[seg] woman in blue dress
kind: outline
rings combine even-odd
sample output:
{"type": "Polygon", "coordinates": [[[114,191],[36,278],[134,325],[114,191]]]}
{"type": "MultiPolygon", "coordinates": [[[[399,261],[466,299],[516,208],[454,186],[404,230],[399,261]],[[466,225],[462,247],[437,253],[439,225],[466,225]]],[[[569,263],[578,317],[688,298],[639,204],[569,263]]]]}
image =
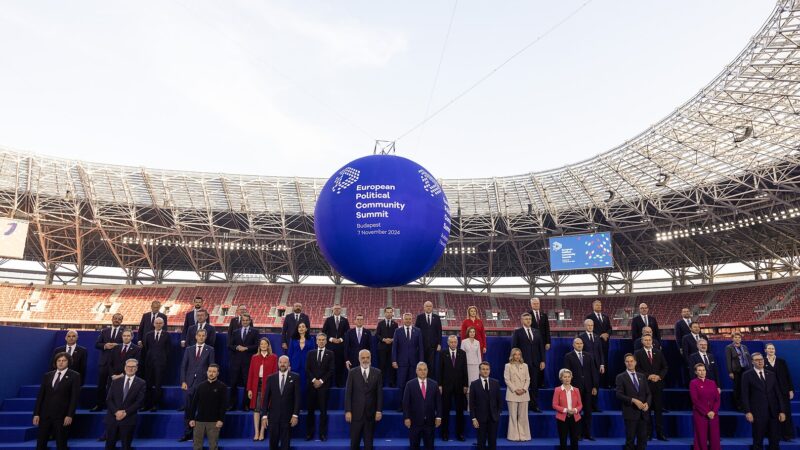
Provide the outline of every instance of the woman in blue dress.
{"type": "Polygon", "coordinates": [[[308,335],[308,329],[304,323],[300,323],[297,328],[299,338],[291,340],[288,350],[288,354],[290,361],[291,371],[299,374],[300,380],[301,404],[301,409],[306,410],[307,388],[306,373],[305,369],[307,356],[309,352],[313,351],[316,347],[314,337],[308,335]]]}

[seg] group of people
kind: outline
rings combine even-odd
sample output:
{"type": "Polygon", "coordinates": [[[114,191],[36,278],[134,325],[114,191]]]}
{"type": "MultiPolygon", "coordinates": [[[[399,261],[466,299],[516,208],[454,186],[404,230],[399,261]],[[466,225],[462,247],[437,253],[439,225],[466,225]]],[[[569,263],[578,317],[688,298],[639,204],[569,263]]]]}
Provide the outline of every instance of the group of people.
{"type": "MultiPolygon", "coordinates": [[[[364,316],[356,314],[353,328],[337,304],[317,335],[312,337],[310,320],[299,302],[285,315],[281,332],[281,357],[273,351],[270,340],[260,335],[243,305],[228,325],[228,384],[222,383],[215,353],[216,328],[210,324],[200,296],[185,318],[180,339],[180,384],[185,393],[184,411],[185,427],[181,441],[192,440],[198,450],[206,439],[214,450],[227,412],[239,406],[238,387],[245,388],[240,408],[253,411],[254,441],[264,440],[268,428],[270,449],[289,449],[291,428],[297,425],[301,410],[306,410],[306,440],[327,440],[329,387],[345,387],[345,419],[350,425],[351,449],[372,449],[375,426],[383,416],[383,386],[398,387],[401,401],[399,410],[409,431],[410,448],[433,448],[435,429],[439,427],[441,440],[449,440],[451,410],[455,412],[455,439],[464,441],[465,413],[478,433],[478,449],[495,449],[504,396],[488,362],[486,332],[476,306],[469,306],[459,334],[447,336],[444,349],[442,322],[430,301],[416,317],[404,312],[399,325],[390,306],[376,326],[377,365],[373,368],[372,333],[364,327],[364,316]]],[[[612,323],[598,299],[564,359],[552,400],[561,448],[577,448],[580,439],[592,440],[592,412],[597,412],[600,387],[614,387],[626,428],[626,448],[644,449],[650,437],[666,440],[662,422],[664,381],[669,367],[662,351],[659,325],[644,302],[630,324],[635,352],[624,355],[625,370],[612,381],[607,366],[612,323]]],[[[143,314],[134,343],[132,330],[122,328],[123,315],[115,314],[94,345],[99,350],[96,411],[106,410],[106,449],[112,449],[120,440],[124,449],[130,449],[138,411],[158,411],[168,362],[174,351],[160,303],[154,300],[150,312],[143,314]],[[144,379],[136,375],[144,364],[144,379]]],[[[789,402],[794,394],[787,363],[776,356],[774,345],[766,345],[765,355],[749,352],[736,332],[725,351],[726,371],[734,384],[734,402],[753,425],[754,448],[760,448],[765,435],[776,448],[781,437],[793,438],[789,402]]],[[[541,412],[538,396],[551,344],[549,318],[535,297],[512,335],[510,356],[502,371],[509,419],[506,437],[512,441],[530,441],[529,411],[541,412]]],[[[675,327],[675,337],[686,365],[689,391],[692,399],[696,449],[719,449],[720,368],[708,348],[708,342],[686,307],[675,327]]],[[[68,330],[65,345],[54,350],[54,370],[44,375],[35,408],[33,423],[39,427],[37,448],[45,449],[49,435],[55,437],[59,449],[66,449],[67,431],[74,417],[78,394],[86,374],[87,349],[77,344],[78,332],[68,330]]]]}

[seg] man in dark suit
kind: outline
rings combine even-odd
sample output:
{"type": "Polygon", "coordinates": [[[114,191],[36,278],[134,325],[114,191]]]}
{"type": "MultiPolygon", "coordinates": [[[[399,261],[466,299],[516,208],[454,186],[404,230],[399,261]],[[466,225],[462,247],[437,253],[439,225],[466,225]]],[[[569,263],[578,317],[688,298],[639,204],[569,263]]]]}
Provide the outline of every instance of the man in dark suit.
{"type": "Polygon", "coordinates": [[[77,344],[78,338],[78,331],[70,329],[66,332],[65,339],[66,345],[58,347],[54,350],[52,358],[52,365],[55,369],[55,356],[60,353],[66,353],[69,357],[69,368],[79,373],[81,377],[80,382],[82,386],[85,382],[87,370],[88,353],[86,348],[77,344]]]}
{"type": "MultiPolygon", "coordinates": [[[[642,340],[644,336],[648,336],[653,337],[653,333],[651,328],[647,326],[641,329],[642,336],[634,341],[634,351],[637,351],[644,347],[642,340]]],[[[655,349],[661,349],[661,345],[659,340],[652,339],[652,344],[655,349]]]]}
{"type": "MultiPolygon", "coordinates": [[[[708,352],[708,343],[706,339],[701,339],[697,342],[698,352],[691,355],[689,361],[690,366],[692,367],[701,362],[706,368],[706,377],[714,381],[717,385],[721,394],[721,381],[719,377],[719,368],[712,353],[708,352]]],[[[695,371],[691,371],[692,375],[692,379],[696,377],[695,371]]]]}
{"type": "Polygon", "coordinates": [[[201,296],[196,296],[193,301],[194,308],[186,314],[182,331],[181,343],[181,347],[184,348],[189,345],[187,342],[187,337],[189,334],[189,329],[198,322],[197,314],[203,307],[203,300],[201,296]]]}
{"type": "MultiPolygon", "coordinates": [[[[592,320],[594,332],[600,336],[600,341],[599,341],[602,352],[602,362],[607,365],[609,354],[609,340],[613,330],[610,317],[602,312],[602,303],[600,300],[596,300],[592,303],[593,311],[585,317],[592,320]]],[[[603,375],[601,377],[601,385],[606,386],[610,385],[610,378],[607,374],[607,371],[603,371],[603,375]]]]}
{"type": "Polygon", "coordinates": [[[655,418],[655,423],[651,423],[650,436],[655,434],[658,440],[667,441],[663,428],[663,416],[664,402],[663,398],[664,380],[668,371],[668,367],[666,359],[662,351],[653,346],[653,336],[645,335],[641,338],[643,343],[643,348],[635,353],[636,365],[641,373],[645,375],[651,396],[651,400],[650,407],[647,413],[649,419],[649,411],[653,411],[655,418]]]}
{"type": "Polygon", "coordinates": [[[105,401],[107,394],[107,386],[111,373],[112,355],[115,349],[118,350],[117,346],[122,343],[122,329],[121,325],[124,318],[122,314],[117,313],[112,316],[112,326],[102,329],[95,343],[95,348],[101,351],[98,361],[97,398],[96,405],[89,411],[96,412],[105,408],[105,401]]]}
{"type": "Polygon", "coordinates": [[[122,377],[125,371],[125,361],[132,359],[136,359],[138,362],[141,358],[141,348],[132,342],[133,338],[133,332],[129,329],[127,329],[122,332],[122,343],[111,354],[111,366],[110,373],[112,381],[122,377]]]}
{"type": "Polygon", "coordinates": [[[490,378],[490,366],[488,362],[481,362],[479,369],[479,378],[471,383],[469,391],[469,407],[473,427],[477,429],[477,450],[495,450],[498,430],[503,401],[498,381],[490,378]]]}
{"type": "Polygon", "coordinates": [[[105,450],[112,450],[116,449],[116,441],[121,440],[122,450],[130,450],[136,423],[137,414],[144,403],[146,384],[144,380],[136,376],[138,368],[138,360],[132,358],[125,361],[124,366],[124,375],[113,380],[110,386],[107,398],[108,410],[104,420],[106,427],[106,438],[105,450]]]}
{"type": "Polygon", "coordinates": [[[326,318],[323,324],[322,331],[328,338],[328,349],[334,353],[334,357],[335,365],[334,369],[336,386],[343,387],[345,383],[345,375],[347,374],[345,362],[346,358],[345,356],[344,341],[346,335],[350,328],[349,322],[346,317],[341,316],[341,305],[336,304],[332,308],[332,315],[326,318]]]}
{"type": "Polygon", "coordinates": [[[206,344],[212,347],[215,345],[216,335],[216,328],[208,322],[208,313],[204,308],[196,312],[197,323],[189,328],[186,338],[186,347],[188,348],[196,344],[195,338],[197,331],[203,330],[207,331],[205,343],[206,344]]]}
{"type": "Polygon", "coordinates": [[[309,317],[304,313],[302,311],[302,304],[298,302],[299,303],[294,303],[292,312],[284,316],[281,335],[281,346],[285,353],[288,352],[288,345],[291,340],[300,338],[297,329],[297,328],[300,323],[304,323],[309,331],[311,329],[309,317]]]}
{"type": "Polygon", "coordinates": [[[599,375],[596,368],[596,363],[593,355],[585,351],[585,346],[581,338],[575,338],[573,341],[573,350],[565,355],[564,362],[564,367],[570,370],[573,374],[572,385],[580,391],[583,407],[582,416],[580,421],[582,429],[581,435],[581,439],[595,440],[591,433],[592,410],[591,406],[592,398],[597,396],[599,383],[599,375]]]}
{"type": "MultiPolygon", "coordinates": [[[[248,311],[246,305],[240,305],[237,309],[237,315],[232,318],[229,324],[228,329],[228,335],[231,336],[233,332],[243,327],[242,320],[243,316],[248,314],[248,311]]],[[[252,327],[252,316],[250,324],[252,327]]]]}
{"type": "Polygon", "coordinates": [[[539,331],[531,327],[532,319],[530,314],[524,313],[521,317],[522,327],[516,329],[513,334],[511,347],[520,349],[524,362],[527,364],[530,376],[530,410],[537,412],[542,412],[538,405],[538,378],[541,372],[545,367],[545,349],[544,342],[539,333],[539,331]]]}
{"type": "Polygon", "coordinates": [[[345,336],[344,344],[345,356],[345,363],[348,373],[351,368],[359,365],[359,352],[362,350],[371,350],[372,345],[371,333],[363,327],[364,321],[363,314],[358,313],[355,319],[355,327],[349,330],[345,336]]]}
{"type": "MultiPolygon", "coordinates": [[[[241,326],[228,335],[229,363],[229,385],[230,399],[228,403],[228,410],[233,410],[237,406],[238,387],[246,387],[247,378],[249,370],[251,358],[256,352],[258,347],[259,335],[258,331],[252,326],[251,316],[245,312],[241,317],[241,326]]],[[[244,391],[242,399],[242,409],[247,411],[249,402],[244,391]]]]}
{"type": "Polygon", "coordinates": [[[155,319],[160,317],[163,320],[165,327],[168,321],[167,316],[163,313],[160,312],[161,302],[157,300],[151,301],[151,311],[143,314],[137,332],[138,346],[143,347],[145,336],[151,331],[155,330],[155,319]]]}
{"type": "Polygon", "coordinates": [[[747,421],[752,424],[752,430],[753,442],[752,449],[757,450],[763,449],[763,439],[768,436],[770,450],[778,450],[780,438],[779,429],[779,423],[785,422],[787,411],[783,410],[784,404],[781,400],[781,394],[776,375],[764,369],[765,362],[763,355],[758,352],[753,352],[751,361],[753,368],[745,372],[742,376],[742,401],[747,421]]]}
{"type": "Polygon", "coordinates": [[[395,370],[392,366],[392,359],[391,357],[394,334],[398,327],[397,323],[393,319],[393,307],[386,307],[384,310],[384,319],[378,322],[376,329],[376,334],[378,341],[377,349],[378,351],[378,360],[383,380],[389,387],[396,387],[395,378],[396,375],[395,370]]]}
{"type": "Polygon", "coordinates": [[[37,450],[46,450],[49,437],[51,434],[55,437],[58,450],[67,450],[68,431],[74,417],[81,389],[80,376],[77,372],[68,368],[69,358],[66,353],[58,353],[55,358],[56,368],[43,376],[33,411],[33,425],[38,427],[37,438],[37,450]]]}
{"type": "MultiPolygon", "coordinates": [[[[391,355],[392,361],[392,366],[397,372],[397,386],[400,392],[401,399],[407,382],[412,378],[417,365],[420,361],[424,361],[424,353],[422,339],[420,330],[412,325],[412,315],[409,313],[403,313],[403,326],[398,328],[395,332],[391,355]]],[[[402,407],[397,410],[402,410],[402,407]]]]}
{"type": "Polygon", "coordinates": [[[742,334],[736,330],[732,335],[733,342],[725,347],[725,353],[726,365],[729,378],[733,380],[733,390],[732,392],[734,405],[738,410],[743,412],[743,405],[741,393],[742,376],[751,366],[751,357],[747,346],[742,343],[742,334]]]}
{"type": "MultiPolygon", "coordinates": [[[[593,356],[598,383],[597,388],[599,389],[602,382],[602,376],[606,370],[606,364],[602,350],[601,338],[594,331],[594,321],[590,319],[584,319],[584,325],[585,331],[577,335],[582,341],[584,345],[584,351],[593,356]]],[[[584,410],[589,409],[593,412],[600,412],[598,401],[598,396],[592,396],[592,401],[591,405],[584,405],[584,410]]]]}
{"type": "Polygon", "coordinates": [[[261,410],[262,418],[262,427],[269,426],[269,450],[290,450],[291,428],[297,425],[300,408],[300,381],[298,373],[290,372],[289,357],[284,355],[280,357],[278,361],[279,371],[268,378],[264,399],[261,410]]]}
{"type": "Polygon", "coordinates": [[[441,415],[442,411],[441,396],[436,381],[429,378],[427,364],[423,362],[419,362],[416,367],[416,377],[408,381],[403,391],[402,406],[404,424],[409,430],[410,447],[415,450],[420,448],[420,440],[424,441],[424,449],[429,450],[434,449],[434,437],[435,429],[441,425],[441,415]]]}
{"type": "Polygon", "coordinates": [[[358,450],[362,438],[364,443],[364,450],[372,450],[375,424],[382,419],[383,387],[381,370],[371,367],[371,353],[367,350],[360,350],[359,355],[360,365],[351,369],[348,374],[345,392],[344,406],[346,422],[351,423],[350,434],[350,450],[358,450]]]}
{"type": "Polygon", "coordinates": [[[649,314],[649,306],[645,303],[641,303],[639,306],[639,310],[640,314],[632,319],[631,323],[632,339],[635,341],[641,338],[643,334],[642,332],[644,327],[650,327],[651,329],[654,340],[660,342],[661,336],[658,323],[655,317],[649,314]]]}
{"type": "Polygon", "coordinates": [[[424,352],[424,359],[429,369],[429,377],[434,380],[438,379],[435,362],[437,353],[441,350],[441,343],[443,332],[441,320],[438,314],[433,313],[433,302],[427,301],[423,305],[424,312],[416,317],[415,326],[421,330],[424,352]]]}
{"type": "Polygon", "coordinates": [[[694,321],[691,326],[691,330],[689,334],[683,337],[683,340],[681,346],[682,350],[681,353],[689,371],[692,372],[693,368],[688,366],[690,356],[698,351],[697,342],[701,339],[707,339],[707,337],[701,333],[700,324],[694,321]]]}
{"type": "Polygon", "coordinates": [[[626,432],[625,450],[642,450],[646,448],[647,440],[647,430],[651,397],[646,378],[642,373],[636,372],[636,360],[633,354],[627,353],[624,358],[626,370],[616,376],[616,398],[620,401],[626,432]]]}
{"type": "Polygon", "coordinates": [[[328,417],[328,402],[329,390],[334,381],[335,356],[332,351],[326,349],[327,335],[320,333],[316,337],[317,349],[310,351],[307,356],[305,368],[307,384],[308,400],[308,407],[306,441],[312,440],[315,432],[315,411],[320,410],[320,422],[319,435],[321,441],[327,441],[328,417]]]}
{"type": "MultiPolygon", "coordinates": [[[[200,383],[206,380],[208,366],[215,363],[215,355],[214,348],[206,343],[207,330],[201,329],[196,331],[195,336],[196,344],[185,349],[181,365],[180,372],[181,388],[186,393],[184,405],[180,410],[185,410],[191,402],[196,388],[200,383]]],[[[182,442],[192,439],[193,435],[193,431],[189,424],[189,416],[187,411],[184,416],[185,424],[184,434],[179,441],[182,442]]]]}
{"type": "MultiPolygon", "coordinates": [[[[551,335],[548,315],[544,312],[541,311],[541,303],[539,297],[533,297],[530,301],[531,309],[527,312],[531,314],[532,322],[531,326],[539,331],[542,338],[545,344],[545,352],[550,350],[551,345],[551,335]]],[[[544,384],[544,371],[542,370],[539,375],[539,388],[542,388],[544,384]]]]}
{"type": "Polygon", "coordinates": [[[449,419],[451,408],[451,403],[455,403],[456,421],[455,426],[456,436],[459,441],[464,441],[464,410],[466,406],[466,396],[469,388],[466,353],[458,347],[458,338],[454,335],[449,335],[447,341],[448,347],[439,354],[439,372],[441,380],[439,387],[442,397],[442,426],[440,430],[442,440],[449,441],[449,419]]]}
{"type": "MultiPolygon", "coordinates": [[[[674,331],[675,341],[681,355],[685,360],[687,356],[682,354],[682,345],[683,337],[691,333],[692,314],[689,308],[684,307],[681,311],[681,319],[676,322],[674,326],[674,331]]],[[[690,368],[681,368],[680,372],[682,384],[688,386],[690,380],[695,376],[693,366],[690,368]]]]}
{"type": "Polygon", "coordinates": [[[160,405],[163,392],[162,386],[167,373],[167,364],[170,356],[172,343],[169,335],[164,329],[165,321],[159,317],[154,321],[154,330],[149,332],[144,339],[145,361],[145,378],[147,385],[147,390],[145,403],[147,408],[152,412],[156,412],[160,405]]]}

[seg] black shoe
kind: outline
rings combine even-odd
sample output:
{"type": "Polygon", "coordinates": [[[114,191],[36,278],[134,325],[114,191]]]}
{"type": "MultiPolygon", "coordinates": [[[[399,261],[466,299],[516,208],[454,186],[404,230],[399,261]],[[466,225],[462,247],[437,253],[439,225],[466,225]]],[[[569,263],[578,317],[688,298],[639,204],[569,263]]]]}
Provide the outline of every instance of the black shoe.
{"type": "Polygon", "coordinates": [[[104,410],[98,405],[97,405],[88,410],[90,411],[88,412],[98,412],[104,410]]]}
{"type": "Polygon", "coordinates": [[[441,437],[442,441],[449,441],[449,436],[446,434],[442,434],[441,437]]]}
{"type": "Polygon", "coordinates": [[[585,439],[581,436],[579,436],[578,439],[578,441],[582,441],[585,439]]]}
{"type": "Polygon", "coordinates": [[[158,410],[158,408],[154,406],[148,410],[151,412],[157,412],[158,410]]]}
{"type": "Polygon", "coordinates": [[[97,438],[97,441],[100,442],[106,441],[106,437],[104,436],[100,436],[102,437],[97,438]]]}
{"type": "Polygon", "coordinates": [[[657,439],[660,441],[668,441],[668,439],[662,434],[661,434],[657,436],[657,439]]]}
{"type": "Polygon", "coordinates": [[[402,408],[399,408],[395,411],[397,412],[401,412],[401,413],[403,412],[402,408]]]}
{"type": "Polygon", "coordinates": [[[144,412],[148,410],[149,409],[145,407],[141,407],[139,410],[139,412],[144,412]]]}
{"type": "Polygon", "coordinates": [[[324,442],[325,441],[327,441],[327,436],[325,435],[321,435],[320,438],[320,440],[324,442]]]}
{"type": "Polygon", "coordinates": [[[595,438],[591,436],[587,436],[586,439],[590,441],[594,441],[596,440],[595,438]]]}
{"type": "Polygon", "coordinates": [[[309,441],[313,440],[313,435],[309,435],[311,434],[305,436],[305,441],[309,441]]]}
{"type": "Polygon", "coordinates": [[[178,438],[178,442],[185,442],[190,440],[190,437],[183,435],[179,440],[178,438]]]}
{"type": "Polygon", "coordinates": [[[180,412],[185,410],[185,407],[184,406],[179,406],[181,407],[177,408],[177,412],[178,411],[180,412]]]}
{"type": "Polygon", "coordinates": [[[598,408],[594,407],[592,409],[593,414],[594,413],[600,413],[603,411],[598,408]]]}
{"type": "Polygon", "coordinates": [[[248,407],[244,407],[243,406],[242,411],[247,412],[251,411],[250,410],[250,408],[248,407]]]}
{"type": "Polygon", "coordinates": [[[228,406],[226,410],[227,411],[229,412],[234,410],[234,407],[232,406],[228,406]]]}
{"type": "Polygon", "coordinates": [[[458,435],[457,438],[457,440],[462,442],[466,440],[465,439],[464,435],[458,435]]]}

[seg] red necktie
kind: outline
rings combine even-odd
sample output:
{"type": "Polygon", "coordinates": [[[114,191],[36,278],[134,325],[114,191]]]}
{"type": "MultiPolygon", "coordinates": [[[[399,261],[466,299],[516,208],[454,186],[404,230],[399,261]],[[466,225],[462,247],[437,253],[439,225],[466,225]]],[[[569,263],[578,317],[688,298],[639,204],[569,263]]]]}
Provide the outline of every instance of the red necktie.
{"type": "Polygon", "coordinates": [[[646,352],[648,353],[648,358],[651,365],[653,362],[652,352],[650,351],[646,352]]]}
{"type": "Polygon", "coordinates": [[[121,348],[120,355],[123,356],[124,356],[126,352],[126,347],[128,346],[124,346],[121,348]]]}
{"type": "Polygon", "coordinates": [[[424,400],[426,397],[426,383],[424,380],[422,381],[421,390],[423,398],[424,400]]]}
{"type": "Polygon", "coordinates": [[[199,359],[200,357],[201,351],[201,347],[197,346],[196,349],[196,359],[199,359]]]}

